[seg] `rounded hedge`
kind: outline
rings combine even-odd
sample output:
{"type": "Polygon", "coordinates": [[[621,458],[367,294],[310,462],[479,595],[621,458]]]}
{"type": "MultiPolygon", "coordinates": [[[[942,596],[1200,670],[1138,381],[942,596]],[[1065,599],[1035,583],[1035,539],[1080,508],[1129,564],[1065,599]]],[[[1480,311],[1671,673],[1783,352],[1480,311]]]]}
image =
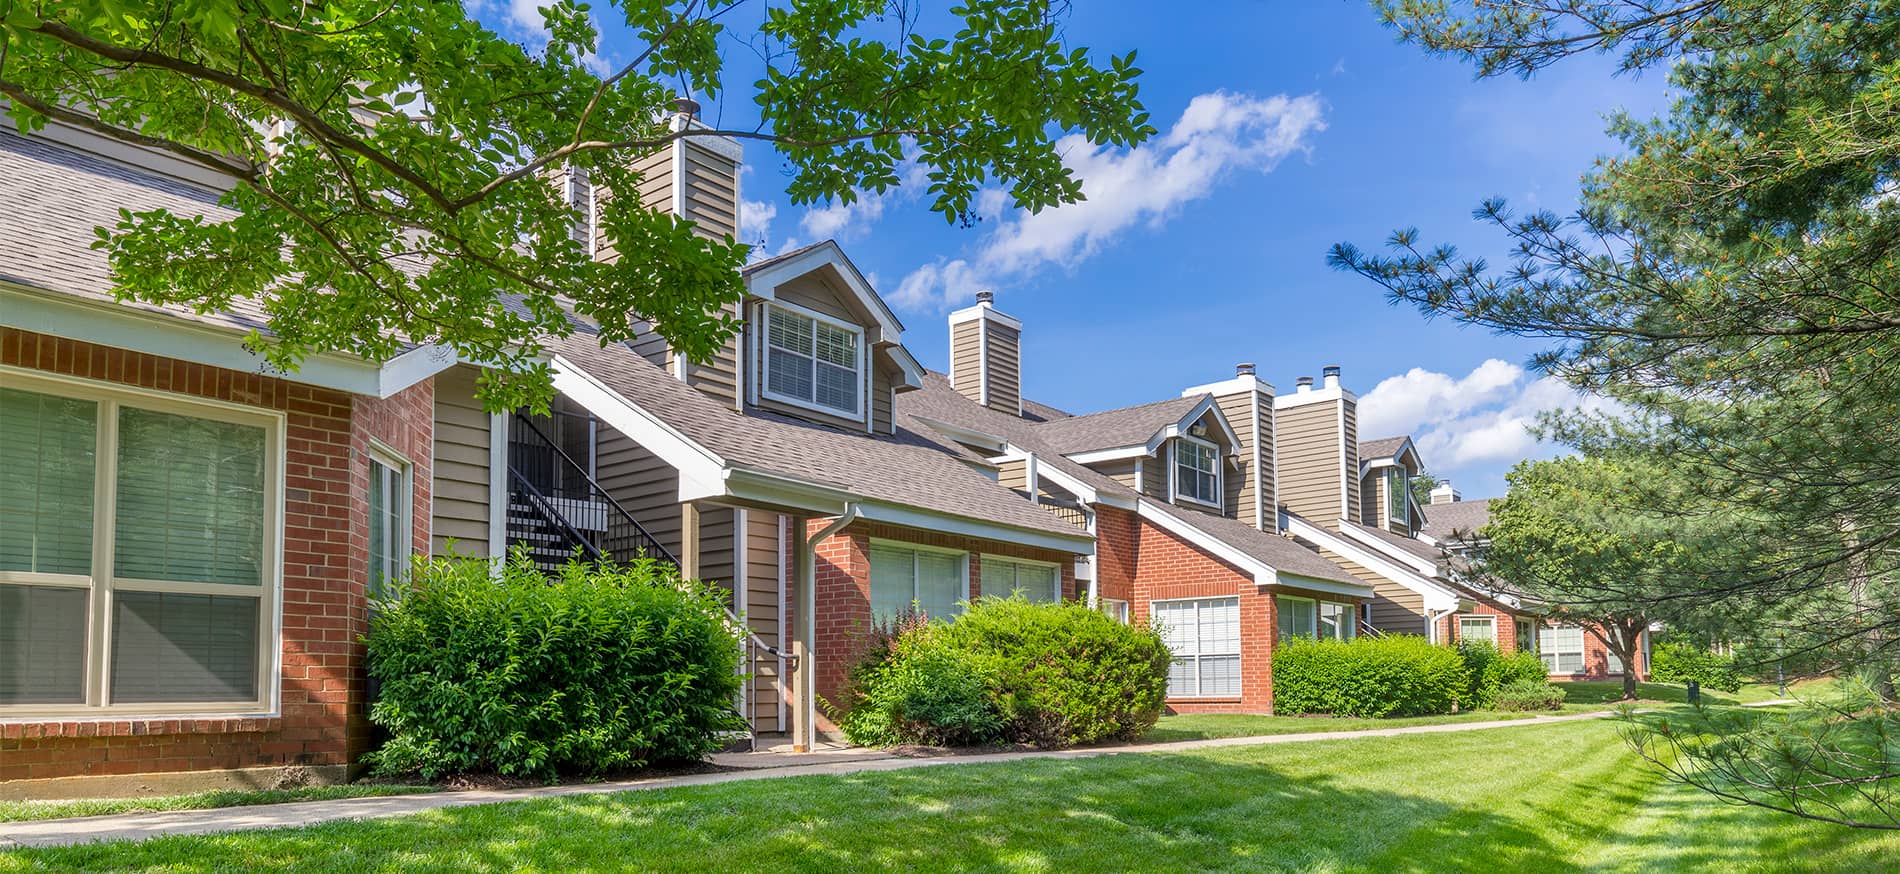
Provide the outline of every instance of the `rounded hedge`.
{"type": "Polygon", "coordinates": [[[1019,598],[979,600],[954,621],[933,623],[913,616],[876,635],[868,654],[854,667],[839,722],[848,739],[859,745],[886,746],[902,743],[953,745],[1011,742],[1051,748],[1110,740],[1133,740],[1150,730],[1162,712],[1171,655],[1157,632],[1145,624],[1124,625],[1081,603],[1033,604],[1019,598]]]}
{"type": "Polygon", "coordinates": [[[1683,684],[1693,681],[1704,687],[1729,692],[1737,692],[1744,682],[1736,670],[1733,657],[1717,654],[1689,643],[1677,641],[1656,645],[1652,651],[1650,678],[1651,682],[1683,684]]]}
{"type": "Polygon", "coordinates": [[[1483,709],[1493,707],[1499,691],[1503,687],[1520,681],[1542,683],[1547,682],[1548,670],[1538,656],[1527,651],[1505,655],[1490,641],[1461,641],[1456,647],[1466,666],[1471,681],[1459,702],[1460,708],[1466,710],[1483,709]]]}
{"type": "Polygon", "coordinates": [[[1417,636],[1390,635],[1382,637],[1360,637],[1350,641],[1293,639],[1275,651],[1273,666],[1274,711],[1283,715],[1310,714],[1376,718],[1448,713],[1469,693],[1470,679],[1464,659],[1452,648],[1434,645],[1417,636]]]}
{"type": "Polygon", "coordinates": [[[1498,710],[1520,712],[1529,711],[1560,710],[1567,695],[1563,689],[1542,679],[1531,680],[1519,679],[1505,684],[1496,691],[1494,705],[1498,710]]]}
{"type": "Polygon", "coordinates": [[[737,632],[728,625],[722,591],[680,579],[672,565],[653,562],[602,568],[573,563],[552,579],[516,553],[497,576],[484,560],[439,558],[415,563],[411,590],[379,606],[367,638],[369,672],[381,685],[369,717],[391,735],[382,747],[365,758],[378,773],[438,777],[465,772],[526,777],[588,776],[661,762],[698,761],[721,745],[720,734],[747,727],[732,705],[742,685],[737,632]]]}

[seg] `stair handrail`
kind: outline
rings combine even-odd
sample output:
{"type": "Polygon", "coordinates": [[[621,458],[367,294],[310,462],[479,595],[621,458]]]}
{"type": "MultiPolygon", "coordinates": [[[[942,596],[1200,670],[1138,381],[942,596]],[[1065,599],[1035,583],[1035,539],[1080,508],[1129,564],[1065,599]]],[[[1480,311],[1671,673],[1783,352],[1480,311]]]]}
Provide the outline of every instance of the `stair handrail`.
{"type": "MultiPolygon", "coordinates": [[[[677,568],[680,564],[677,558],[646,529],[576,461],[534,424],[530,418],[516,410],[515,421],[526,426],[588,484],[593,493],[623,519],[630,524],[659,555],[677,568]]],[[[564,532],[577,540],[595,561],[604,561],[609,557],[571,526],[562,514],[510,464],[508,473],[544,505],[540,508],[545,515],[553,515],[564,532]]],[[[750,643],[776,658],[786,659],[795,669],[797,656],[765,643],[731,607],[726,607],[728,622],[742,630],[750,643]]],[[[734,601],[739,597],[735,587],[734,601]]]]}
{"type": "Polygon", "coordinates": [[[511,477],[523,490],[530,499],[529,503],[548,521],[554,524],[569,541],[574,546],[585,552],[595,561],[601,561],[606,557],[557,510],[548,498],[544,495],[516,469],[510,464],[508,471],[511,477]]]}

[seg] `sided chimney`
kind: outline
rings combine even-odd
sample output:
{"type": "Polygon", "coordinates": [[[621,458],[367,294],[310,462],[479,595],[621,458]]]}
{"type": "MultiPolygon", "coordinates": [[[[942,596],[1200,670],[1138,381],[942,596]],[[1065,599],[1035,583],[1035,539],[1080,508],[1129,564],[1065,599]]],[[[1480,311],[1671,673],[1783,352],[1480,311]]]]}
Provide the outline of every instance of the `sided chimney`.
{"type": "Polygon", "coordinates": [[[1361,522],[1359,462],[1355,395],[1343,387],[1340,367],[1331,364],[1321,370],[1323,384],[1315,388],[1312,377],[1300,376],[1295,393],[1275,398],[1273,405],[1275,452],[1279,501],[1288,511],[1324,528],[1337,528],[1342,521],[1361,522]]]}
{"type": "Polygon", "coordinates": [[[1461,501],[1461,494],[1454,488],[1449,480],[1442,480],[1429,493],[1430,504],[1434,505],[1454,503],[1461,501]]]}
{"type": "Polygon", "coordinates": [[[951,383],[959,393],[981,405],[1014,415],[1022,416],[1021,379],[1021,321],[995,309],[993,292],[985,291],[977,293],[975,305],[950,313],[951,383]]]}
{"type": "Polygon", "coordinates": [[[1212,396],[1231,427],[1239,443],[1234,452],[1234,466],[1229,468],[1225,477],[1223,503],[1231,517],[1265,531],[1277,531],[1279,520],[1273,457],[1274,387],[1257,378],[1255,364],[1238,363],[1233,378],[1184,390],[1183,397],[1212,396]]]}

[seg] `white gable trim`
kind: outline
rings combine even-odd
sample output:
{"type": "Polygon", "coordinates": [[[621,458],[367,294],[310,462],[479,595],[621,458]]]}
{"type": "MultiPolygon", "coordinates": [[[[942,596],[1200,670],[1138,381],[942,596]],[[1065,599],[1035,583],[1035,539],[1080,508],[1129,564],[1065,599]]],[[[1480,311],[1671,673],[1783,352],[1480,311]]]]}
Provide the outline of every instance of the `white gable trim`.
{"type": "Polygon", "coordinates": [[[872,316],[880,331],[880,339],[894,342],[901,337],[903,325],[834,241],[827,241],[810,250],[747,273],[744,277],[749,294],[769,300],[774,300],[776,287],[828,265],[833,266],[842,279],[846,288],[872,316]]]}
{"type": "Polygon", "coordinates": [[[725,463],[720,457],[632,402],[563,357],[557,355],[551,360],[554,388],[572,398],[609,425],[660,458],[680,474],[679,499],[683,502],[725,494],[725,463]]]}
{"type": "Polygon", "coordinates": [[[1207,395],[1178,421],[1164,428],[1148,440],[1148,452],[1153,452],[1166,440],[1174,437],[1187,436],[1190,428],[1199,419],[1211,412],[1229,446],[1238,449],[1240,441],[1224,414],[1220,410],[1213,395],[1207,395]]]}
{"type": "Polygon", "coordinates": [[[1392,560],[1400,563],[1417,573],[1429,577],[1434,576],[1439,572],[1436,563],[1427,561],[1415,555],[1408,553],[1353,525],[1342,525],[1342,534],[1365,546],[1371,547],[1392,560]]]}
{"type": "Polygon", "coordinates": [[[1364,550],[1351,541],[1291,514],[1283,517],[1287,523],[1287,529],[1296,536],[1312,541],[1423,597],[1423,607],[1428,610],[1453,611],[1459,609],[1460,599],[1455,592],[1404,567],[1386,560],[1378,554],[1364,550]]]}
{"type": "Polygon", "coordinates": [[[1079,530],[1073,535],[1016,528],[900,505],[866,501],[859,504],[861,518],[906,527],[1054,550],[1077,555],[1086,555],[1092,553],[1094,542],[1093,536],[1079,530]]]}

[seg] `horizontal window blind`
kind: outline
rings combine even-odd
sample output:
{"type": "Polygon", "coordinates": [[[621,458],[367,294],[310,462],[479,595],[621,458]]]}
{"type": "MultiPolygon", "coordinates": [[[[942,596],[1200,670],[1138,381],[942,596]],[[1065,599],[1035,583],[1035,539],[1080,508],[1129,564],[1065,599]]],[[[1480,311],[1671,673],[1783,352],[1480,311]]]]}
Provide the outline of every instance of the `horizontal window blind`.
{"type": "Polygon", "coordinates": [[[115,575],[130,579],[219,583],[258,586],[262,584],[265,543],[265,431],[257,427],[123,406],[119,415],[115,575]]]}
{"type": "Polygon", "coordinates": [[[85,648],[89,592],[85,588],[0,585],[0,704],[84,703],[85,699],[85,648]]]}
{"type": "Polygon", "coordinates": [[[91,572],[97,417],[97,403],[14,389],[0,389],[0,571],[85,575],[91,572]]]}
{"type": "Polygon", "coordinates": [[[115,702],[190,702],[245,701],[257,698],[258,599],[162,592],[115,591],[114,630],[111,682],[112,697],[115,702]]]}

